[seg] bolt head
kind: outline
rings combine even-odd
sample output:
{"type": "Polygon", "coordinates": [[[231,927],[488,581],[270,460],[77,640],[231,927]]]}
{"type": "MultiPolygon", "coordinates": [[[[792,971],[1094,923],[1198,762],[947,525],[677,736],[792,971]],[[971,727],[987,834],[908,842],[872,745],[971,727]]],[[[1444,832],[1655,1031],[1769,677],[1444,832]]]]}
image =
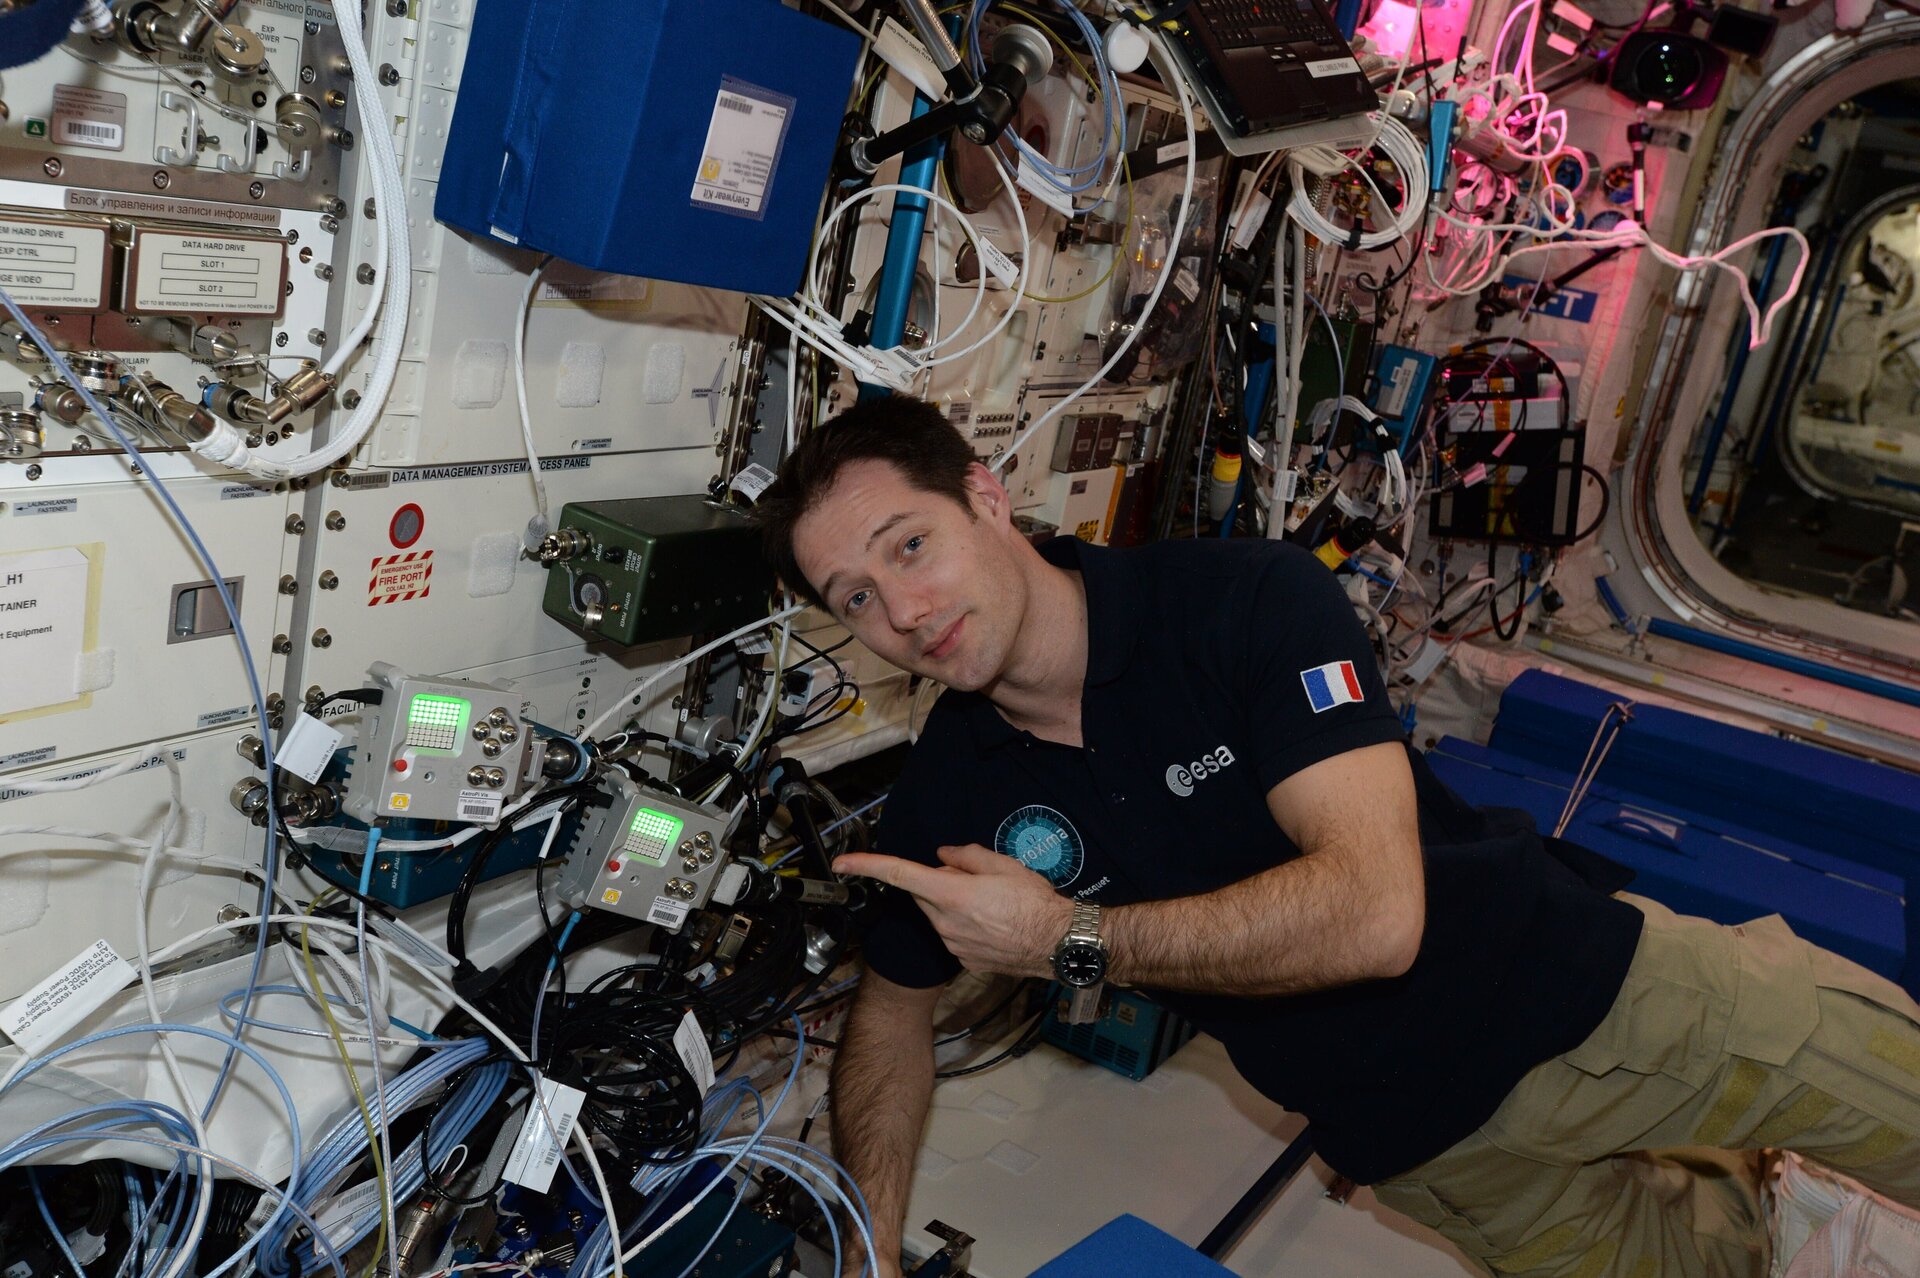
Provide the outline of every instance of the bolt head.
{"type": "Polygon", "coordinates": [[[387,0],[386,11],[389,16],[398,17],[406,17],[408,12],[408,0],[387,0]]]}
{"type": "Polygon", "coordinates": [[[159,190],[167,190],[171,184],[170,174],[165,170],[156,170],[152,177],[152,185],[159,190]]]}
{"type": "Polygon", "coordinates": [[[356,270],[356,280],[363,285],[372,285],[377,278],[377,271],[371,264],[361,263],[356,270]]]}
{"type": "Polygon", "coordinates": [[[302,516],[296,514],[288,516],[285,526],[287,533],[291,535],[298,536],[304,533],[306,526],[302,516]]]}
{"type": "Polygon", "coordinates": [[[337,589],[339,582],[338,575],[329,569],[323,572],[318,580],[319,589],[328,590],[337,589]]]}
{"type": "Polygon", "coordinates": [[[278,588],[280,594],[290,596],[297,595],[299,591],[299,582],[293,575],[289,574],[281,577],[278,588]]]}
{"type": "Polygon", "coordinates": [[[290,636],[285,634],[277,634],[272,641],[272,653],[279,655],[286,655],[292,652],[292,642],[290,636]]]}
{"type": "Polygon", "coordinates": [[[382,64],[378,71],[378,80],[381,85],[390,87],[396,85],[400,82],[401,76],[397,68],[390,64],[382,64]]]}
{"type": "Polygon", "coordinates": [[[343,406],[349,410],[357,408],[362,401],[362,395],[356,390],[348,390],[342,397],[343,406]]]}
{"type": "Polygon", "coordinates": [[[314,631],[311,640],[314,647],[323,649],[330,647],[333,641],[331,636],[325,628],[314,631]]]}
{"type": "Polygon", "coordinates": [[[28,466],[26,470],[26,476],[29,481],[36,481],[44,474],[42,466],[36,462],[28,466]]]}
{"type": "Polygon", "coordinates": [[[254,181],[249,186],[249,197],[255,200],[261,200],[264,196],[265,190],[264,183],[259,181],[254,181]]]}
{"type": "MultiPolygon", "coordinates": [[[[331,531],[340,531],[346,527],[346,521],[344,515],[337,510],[328,512],[325,518],[325,527],[331,531]]],[[[348,478],[343,474],[340,478],[344,481],[348,478]]]]}
{"type": "Polygon", "coordinates": [[[284,330],[275,335],[274,344],[278,347],[285,347],[290,340],[289,336],[284,330]]]}
{"type": "Polygon", "coordinates": [[[310,85],[317,80],[317,73],[314,67],[310,65],[300,67],[299,78],[301,83],[310,85]]]}
{"type": "Polygon", "coordinates": [[[57,157],[49,157],[43,163],[43,172],[50,177],[59,177],[64,170],[63,161],[57,157]]]}
{"type": "Polygon", "coordinates": [[[324,233],[333,234],[337,232],[339,226],[338,219],[331,215],[325,215],[320,220],[320,228],[324,233]]]}

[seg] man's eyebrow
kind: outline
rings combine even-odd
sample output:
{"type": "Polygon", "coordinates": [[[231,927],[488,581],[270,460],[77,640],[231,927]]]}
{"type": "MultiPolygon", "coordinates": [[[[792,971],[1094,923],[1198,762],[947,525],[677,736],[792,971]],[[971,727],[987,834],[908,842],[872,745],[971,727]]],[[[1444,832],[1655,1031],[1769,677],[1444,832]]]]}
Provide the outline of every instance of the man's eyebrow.
{"type": "Polygon", "coordinates": [[[869,536],[865,549],[870,551],[875,541],[882,535],[905,520],[909,517],[907,512],[900,512],[891,516],[875,528],[869,536]]]}
{"type": "MultiPolygon", "coordinates": [[[[869,537],[864,550],[870,551],[875,541],[885,533],[898,525],[909,517],[908,512],[899,512],[886,519],[873,530],[869,537]]],[[[836,571],[828,577],[821,587],[820,592],[823,597],[830,598],[834,592],[834,585],[841,574],[836,571]]]]}

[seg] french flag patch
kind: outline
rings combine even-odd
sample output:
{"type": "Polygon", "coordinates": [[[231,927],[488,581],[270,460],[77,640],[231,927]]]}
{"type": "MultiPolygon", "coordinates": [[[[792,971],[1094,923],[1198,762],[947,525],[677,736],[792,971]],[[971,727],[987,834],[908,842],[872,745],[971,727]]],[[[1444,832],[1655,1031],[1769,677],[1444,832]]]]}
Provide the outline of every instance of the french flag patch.
{"type": "Polygon", "coordinates": [[[1364,698],[1352,661],[1339,661],[1301,671],[1301,678],[1313,711],[1317,714],[1343,704],[1361,702],[1364,698]]]}

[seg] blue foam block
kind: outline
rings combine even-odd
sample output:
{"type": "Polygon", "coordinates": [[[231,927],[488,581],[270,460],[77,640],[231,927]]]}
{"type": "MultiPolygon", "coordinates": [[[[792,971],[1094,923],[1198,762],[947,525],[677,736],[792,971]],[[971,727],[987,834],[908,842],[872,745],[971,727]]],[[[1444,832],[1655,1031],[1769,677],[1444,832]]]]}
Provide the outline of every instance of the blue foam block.
{"type": "MultiPolygon", "coordinates": [[[[1629,889],[1680,911],[1731,925],[1779,912],[1799,935],[1892,979],[1901,978],[1908,950],[1900,877],[1821,850],[1797,846],[1771,833],[1739,826],[1674,805],[1595,782],[1565,833],[1567,839],[1627,866],[1637,874],[1629,889]]],[[[1442,780],[1471,803],[1527,810],[1542,831],[1554,828],[1575,778],[1531,760],[1446,737],[1428,753],[1428,763],[1442,780]]]]}
{"type": "Polygon", "coordinates": [[[1230,1271],[1143,1220],[1129,1214],[1118,1217],[1034,1272],[1031,1278],[1233,1278],[1230,1271]]]}
{"type": "Polygon", "coordinates": [[[480,0],[452,122],[434,214],[445,223],[596,269],[733,290],[788,295],[801,280],[858,54],[857,36],[770,0],[480,0]],[[757,165],[763,171],[757,198],[729,187],[757,165]]]}

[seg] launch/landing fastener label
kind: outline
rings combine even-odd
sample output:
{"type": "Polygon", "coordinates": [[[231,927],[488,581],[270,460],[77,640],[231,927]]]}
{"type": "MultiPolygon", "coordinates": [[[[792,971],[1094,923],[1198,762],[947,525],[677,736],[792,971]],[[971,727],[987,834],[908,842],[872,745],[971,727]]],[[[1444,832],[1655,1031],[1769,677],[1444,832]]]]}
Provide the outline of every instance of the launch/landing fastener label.
{"type": "Polygon", "coordinates": [[[24,307],[47,310],[97,310],[104,307],[108,257],[108,228],[80,223],[0,218],[0,285],[24,307]]]}
{"type": "Polygon", "coordinates": [[[722,78],[691,196],[694,205],[755,220],[764,220],[766,198],[774,176],[794,104],[794,98],[728,76],[722,78]]]}

